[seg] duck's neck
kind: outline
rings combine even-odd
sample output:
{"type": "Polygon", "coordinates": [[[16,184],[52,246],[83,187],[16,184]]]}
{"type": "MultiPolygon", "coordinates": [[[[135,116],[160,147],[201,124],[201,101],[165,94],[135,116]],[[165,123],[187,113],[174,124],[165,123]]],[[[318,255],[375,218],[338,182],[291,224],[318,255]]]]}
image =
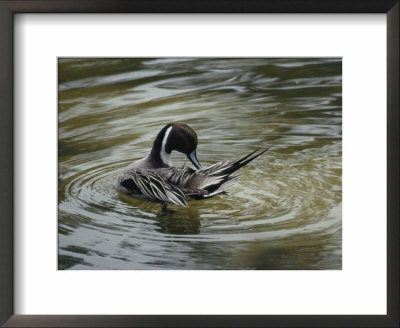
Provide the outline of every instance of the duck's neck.
{"type": "Polygon", "coordinates": [[[157,167],[169,167],[171,166],[171,162],[170,157],[171,153],[166,152],[166,144],[172,127],[171,125],[167,125],[160,131],[155,140],[151,151],[149,155],[151,161],[153,164],[154,162],[157,167]]]}

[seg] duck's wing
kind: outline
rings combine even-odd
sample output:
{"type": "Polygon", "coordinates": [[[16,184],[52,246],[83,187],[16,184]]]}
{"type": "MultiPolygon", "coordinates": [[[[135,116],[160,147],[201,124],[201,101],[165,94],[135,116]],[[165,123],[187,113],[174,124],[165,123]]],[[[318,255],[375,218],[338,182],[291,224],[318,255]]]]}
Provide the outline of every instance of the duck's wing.
{"type": "Polygon", "coordinates": [[[169,168],[160,170],[160,174],[162,174],[165,180],[178,188],[187,196],[194,198],[202,198],[210,193],[204,188],[206,180],[210,178],[201,172],[201,170],[195,170],[188,167],[180,168],[174,167],[169,168]]]}
{"type": "Polygon", "coordinates": [[[136,195],[142,195],[154,201],[163,202],[167,202],[188,207],[186,202],[185,195],[180,189],[164,179],[163,175],[156,171],[136,169],[131,169],[122,176],[119,183],[130,193],[136,195]]]}

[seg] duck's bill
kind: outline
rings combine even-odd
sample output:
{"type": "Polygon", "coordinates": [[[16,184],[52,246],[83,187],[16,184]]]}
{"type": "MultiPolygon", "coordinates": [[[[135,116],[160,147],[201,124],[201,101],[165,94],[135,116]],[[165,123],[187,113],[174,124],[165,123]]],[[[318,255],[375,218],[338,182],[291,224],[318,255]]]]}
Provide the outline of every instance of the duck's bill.
{"type": "Polygon", "coordinates": [[[197,169],[201,169],[202,167],[198,161],[197,158],[196,154],[196,150],[195,150],[192,152],[187,156],[190,161],[197,169]]]}

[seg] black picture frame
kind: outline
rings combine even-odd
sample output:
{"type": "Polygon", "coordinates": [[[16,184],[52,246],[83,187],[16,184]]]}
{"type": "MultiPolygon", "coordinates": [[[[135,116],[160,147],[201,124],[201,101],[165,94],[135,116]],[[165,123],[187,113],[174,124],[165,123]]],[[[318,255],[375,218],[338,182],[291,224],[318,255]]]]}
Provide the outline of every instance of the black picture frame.
{"type": "Polygon", "coordinates": [[[0,195],[0,323],[6,327],[155,327],[159,326],[184,327],[349,327],[399,327],[399,145],[399,0],[393,0],[208,0],[196,1],[174,0],[84,0],[30,0],[26,1],[14,0],[0,0],[0,195]],[[127,316],[99,315],[14,315],[14,306],[13,287],[14,283],[13,256],[13,236],[14,194],[13,175],[14,134],[13,89],[13,40],[14,16],[18,13],[384,13],[387,17],[387,315],[276,315],[228,316],[220,315],[206,316],[152,315],[148,316],[138,315],[127,316]]]}

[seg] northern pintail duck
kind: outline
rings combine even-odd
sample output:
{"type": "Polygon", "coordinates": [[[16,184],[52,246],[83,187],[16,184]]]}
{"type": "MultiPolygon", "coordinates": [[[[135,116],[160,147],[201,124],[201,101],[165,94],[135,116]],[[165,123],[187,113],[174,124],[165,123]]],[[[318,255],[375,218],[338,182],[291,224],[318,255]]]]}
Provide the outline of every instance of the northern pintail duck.
{"type": "Polygon", "coordinates": [[[130,164],[116,180],[115,185],[117,190],[134,197],[158,202],[162,204],[162,211],[164,215],[167,211],[166,203],[171,203],[188,207],[187,199],[202,199],[209,198],[222,193],[237,182],[239,175],[232,175],[239,169],[264,153],[268,148],[256,154],[257,150],[236,161],[222,161],[203,169],[197,159],[196,152],[198,139],[194,130],[185,123],[171,123],[162,128],[155,140],[148,156],[130,164]],[[187,167],[172,167],[170,156],[173,150],[184,153],[197,170],[187,167]]]}

